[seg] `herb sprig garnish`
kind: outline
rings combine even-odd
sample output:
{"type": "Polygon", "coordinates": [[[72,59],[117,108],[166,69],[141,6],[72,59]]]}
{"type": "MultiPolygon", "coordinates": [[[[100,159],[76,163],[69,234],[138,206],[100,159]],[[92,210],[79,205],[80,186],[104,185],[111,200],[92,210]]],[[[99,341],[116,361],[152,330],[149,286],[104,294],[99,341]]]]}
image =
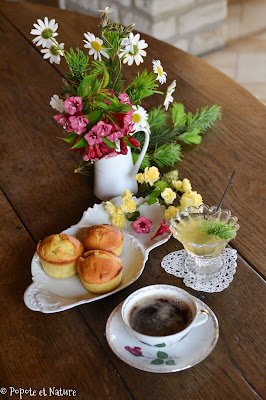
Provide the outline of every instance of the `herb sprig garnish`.
{"type": "Polygon", "coordinates": [[[220,238],[225,240],[234,238],[236,233],[237,228],[235,226],[232,222],[228,223],[228,224],[219,220],[217,221],[213,221],[209,220],[204,223],[200,223],[200,231],[212,236],[216,238],[220,238]]]}

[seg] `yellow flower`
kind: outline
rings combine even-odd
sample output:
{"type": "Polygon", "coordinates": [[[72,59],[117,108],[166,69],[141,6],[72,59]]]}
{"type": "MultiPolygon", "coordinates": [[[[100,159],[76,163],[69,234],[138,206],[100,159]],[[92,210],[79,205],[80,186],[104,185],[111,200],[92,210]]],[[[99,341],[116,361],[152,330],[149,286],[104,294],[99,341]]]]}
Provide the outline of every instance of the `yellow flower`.
{"type": "Polygon", "coordinates": [[[183,210],[190,206],[198,207],[203,203],[202,196],[198,193],[195,191],[190,191],[192,192],[187,193],[189,192],[183,194],[180,200],[180,210],[183,210]]]}
{"type": "Polygon", "coordinates": [[[134,178],[138,182],[141,184],[143,184],[145,180],[144,179],[144,175],[142,173],[138,173],[134,178]]]}
{"type": "Polygon", "coordinates": [[[135,212],[136,208],[136,204],[135,204],[134,200],[126,200],[126,202],[125,200],[121,206],[122,211],[127,213],[131,213],[135,212]]]}
{"type": "Polygon", "coordinates": [[[172,184],[175,190],[177,191],[181,191],[182,189],[182,181],[180,180],[172,180],[172,184]]]}
{"type": "Polygon", "coordinates": [[[169,206],[166,210],[165,213],[165,217],[168,219],[170,219],[176,216],[178,211],[178,208],[173,206],[169,206]]]}
{"type": "Polygon", "coordinates": [[[184,180],[183,178],[182,185],[182,191],[187,192],[191,192],[192,188],[191,184],[189,180],[185,178],[184,180]]]}
{"type": "Polygon", "coordinates": [[[114,205],[111,202],[107,201],[105,205],[105,209],[111,216],[115,214],[116,213],[116,209],[114,205]]]}
{"type": "Polygon", "coordinates": [[[119,227],[123,227],[125,224],[125,219],[124,214],[120,215],[118,214],[113,215],[110,219],[111,223],[115,226],[119,227]]]}
{"type": "Polygon", "coordinates": [[[154,186],[152,185],[159,179],[160,175],[158,168],[153,166],[154,167],[146,167],[144,171],[144,179],[147,184],[148,182],[150,186],[154,186]]]}
{"type": "Polygon", "coordinates": [[[127,188],[122,195],[122,197],[121,195],[123,201],[125,201],[131,199],[132,195],[132,194],[127,188]]]}
{"type": "Polygon", "coordinates": [[[165,200],[166,204],[172,204],[176,197],[176,193],[170,188],[166,188],[161,194],[162,198],[165,200]]]}

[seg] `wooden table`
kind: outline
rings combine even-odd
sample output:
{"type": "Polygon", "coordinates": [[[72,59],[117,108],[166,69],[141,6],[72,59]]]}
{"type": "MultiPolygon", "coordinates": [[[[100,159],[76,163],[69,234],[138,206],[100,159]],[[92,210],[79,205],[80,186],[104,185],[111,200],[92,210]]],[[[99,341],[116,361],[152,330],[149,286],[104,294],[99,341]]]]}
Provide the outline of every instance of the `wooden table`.
{"type": "MultiPolygon", "coordinates": [[[[64,61],[58,66],[45,61],[32,43],[31,26],[39,18],[55,18],[59,25],[60,39],[68,46],[83,47],[83,33],[87,31],[98,33],[98,20],[84,15],[33,4],[1,2],[1,206],[1,363],[0,386],[9,389],[0,399],[20,398],[10,394],[10,387],[37,390],[52,387],[76,390],[78,400],[125,399],[176,399],[180,400],[221,399],[260,399],[265,395],[263,362],[264,350],[263,334],[265,330],[263,315],[265,260],[265,240],[263,236],[265,224],[265,173],[265,158],[266,106],[236,83],[199,59],[152,38],[143,36],[149,44],[145,65],[150,68],[151,60],[160,58],[168,74],[168,83],[177,78],[175,100],[184,103],[186,109],[194,112],[199,107],[216,103],[222,106],[223,118],[205,135],[201,146],[185,148],[183,161],[178,167],[181,176],[190,178],[194,188],[202,194],[206,204],[216,204],[233,169],[238,172],[224,205],[239,217],[241,228],[232,246],[238,250],[238,267],[233,281],[227,289],[219,293],[208,294],[187,289],[192,294],[207,303],[219,318],[220,334],[217,346],[207,359],[190,369],[175,374],[153,374],[132,368],[116,357],[108,346],[104,333],[107,319],[112,310],[134,290],[149,284],[163,283],[185,287],[182,280],[168,274],[160,266],[161,258],[176,248],[181,248],[173,238],[151,252],[143,274],[133,285],[108,298],[59,313],[47,315],[27,309],[23,301],[23,293],[31,281],[30,263],[38,241],[49,234],[62,231],[79,220],[84,210],[98,201],[93,195],[91,179],[72,173],[77,156],[67,151],[66,145],[58,139],[60,128],[53,118],[53,112],[49,105],[50,97],[55,93],[60,93],[62,75],[65,70],[64,61]]],[[[156,104],[157,98],[147,100],[144,106],[148,108],[156,104]]],[[[127,69],[127,75],[130,79],[137,69],[127,69]]],[[[24,395],[22,399],[33,399],[31,395],[24,395]]]]}

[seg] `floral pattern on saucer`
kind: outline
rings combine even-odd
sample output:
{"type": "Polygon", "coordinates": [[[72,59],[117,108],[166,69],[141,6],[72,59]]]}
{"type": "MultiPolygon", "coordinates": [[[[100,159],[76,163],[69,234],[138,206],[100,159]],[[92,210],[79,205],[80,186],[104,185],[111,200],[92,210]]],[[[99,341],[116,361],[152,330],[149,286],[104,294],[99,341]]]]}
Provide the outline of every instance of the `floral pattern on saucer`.
{"type": "Polygon", "coordinates": [[[199,326],[193,328],[181,341],[174,345],[166,347],[163,343],[153,346],[138,341],[125,325],[122,319],[121,313],[122,303],[117,306],[109,316],[106,326],[106,336],[109,346],[116,356],[129,365],[138,369],[145,371],[157,373],[167,373],[180,371],[191,367],[197,364],[206,358],[213,350],[217,342],[219,334],[219,330],[217,318],[211,309],[204,303],[196,298],[199,308],[205,308],[209,313],[209,318],[207,322],[199,326]]]}

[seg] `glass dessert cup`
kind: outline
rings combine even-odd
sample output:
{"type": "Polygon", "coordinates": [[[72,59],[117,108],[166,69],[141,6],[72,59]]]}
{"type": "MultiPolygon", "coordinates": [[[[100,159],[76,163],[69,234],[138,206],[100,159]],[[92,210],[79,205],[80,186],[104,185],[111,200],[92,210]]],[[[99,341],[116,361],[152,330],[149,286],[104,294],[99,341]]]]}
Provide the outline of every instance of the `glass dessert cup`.
{"type": "Polygon", "coordinates": [[[221,222],[227,225],[231,224],[234,230],[238,230],[239,228],[237,217],[231,215],[230,210],[220,210],[216,215],[217,207],[214,206],[210,207],[202,203],[198,208],[191,206],[184,210],[179,212],[176,217],[172,218],[170,228],[174,237],[182,243],[188,255],[185,262],[186,269],[196,275],[207,275],[207,276],[219,273],[223,266],[222,252],[229,241],[236,236],[226,239],[210,235],[201,230],[209,221],[216,222],[221,222]]]}

